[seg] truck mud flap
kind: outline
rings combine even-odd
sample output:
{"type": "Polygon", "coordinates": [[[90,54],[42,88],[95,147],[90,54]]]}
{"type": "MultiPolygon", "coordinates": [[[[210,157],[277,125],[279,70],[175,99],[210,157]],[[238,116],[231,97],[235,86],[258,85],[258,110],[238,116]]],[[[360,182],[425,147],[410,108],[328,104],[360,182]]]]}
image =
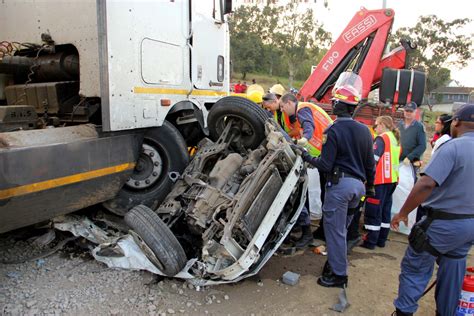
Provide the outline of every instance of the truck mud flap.
{"type": "Polygon", "coordinates": [[[41,222],[56,216],[72,212],[104,201],[114,197],[131,174],[138,156],[143,136],[138,132],[99,133],[93,125],[81,125],[81,126],[7,133],[0,134],[0,233],[41,222]]]}

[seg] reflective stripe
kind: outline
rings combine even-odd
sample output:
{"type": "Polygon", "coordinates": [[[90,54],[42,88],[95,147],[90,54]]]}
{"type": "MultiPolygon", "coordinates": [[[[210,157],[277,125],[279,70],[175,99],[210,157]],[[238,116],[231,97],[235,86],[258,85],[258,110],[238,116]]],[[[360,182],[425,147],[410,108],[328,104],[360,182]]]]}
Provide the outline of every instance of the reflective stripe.
{"type": "Polygon", "coordinates": [[[366,230],[376,231],[380,231],[381,226],[380,228],[380,226],[370,225],[365,224],[364,226],[366,230]]]}
{"type": "Polygon", "coordinates": [[[381,223],[381,227],[384,228],[390,228],[390,223],[381,223]]]}
{"type": "Polygon", "coordinates": [[[400,147],[392,131],[388,131],[379,135],[384,141],[384,151],[381,157],[377,162],[376,167],[376,172],[374,184],[376,185],[390,183],[394,183],[398,182],[398,172],[400,152],[400,147]]]}
{"type": "Polygon", "coordinates": [[[150,87],[134,87],[132,91],[136,94],[162,94],[183,95],[206,96],[226,96],[230,94],[225,91],[202,90],[197,90],[175,89],[170,89],[150,87]]]}
{"type": "Polygon", "coordinates": [[[378,205],[380,204],[380,200],[379,199],[371,198],[367,198],[366,202],[371,204],[378,205]]]}
{"type": "MultiPolygon", "coordinates": [[[[311,156],[316,157],[320,155],[323,143],[323,134],[327,127],[328,127],[334,122],[330,117],[322,108],[315,104],[307,102],[299,102],[298,105],[298,110],[304,108],[308,108],[311,110],[314,124],[314,129],[312,137],[308,141],[308,145],[305,146],[308,150],[311,156]]],[[[298,128],[301,130],[301,127],[298,128]]]]}
{"type": "Polygon", "coordinates": [[[24,195],[66,185],[80,182],[104,176],[129,170],[135,168],[135,163],[127,163],[119,165],[90,171],[44,181],[20,186],[8,189],[0,190],[0,199],[7,199],[12,197],[24,195]]]}

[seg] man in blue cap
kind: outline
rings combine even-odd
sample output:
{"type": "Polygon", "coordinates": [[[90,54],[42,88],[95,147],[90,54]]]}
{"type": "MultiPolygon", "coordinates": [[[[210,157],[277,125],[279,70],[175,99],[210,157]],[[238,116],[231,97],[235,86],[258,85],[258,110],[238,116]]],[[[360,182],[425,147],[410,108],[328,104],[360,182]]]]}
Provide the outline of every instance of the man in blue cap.
{"type": "Polygon", "coordinates": [[[400,138],[402,150],[400,158],[400,161],[407,165],[416,163],[421,160],[421,157],[426,149],[426,135],[423,124],[419,122],[415,119],[415,112],[417,109],[417,104],[414,102],[410,102],[403,107],[404,119],[399,123],[398,128],[400,132],[400,138]]]}
{"type": "Polygon", "coordinates": [[[432,275],[435,261],[439,264],[435,296],[437,310],[436,315],[447,316],[454,316],[466,268],[466,257],[474,241],[474,158],[474,104],[465,104],[454,114],[451,129],[451,134],[453,138],[437,150],[421,175],[398,214],[393,217],[391,227],[397,230],[401,221],[407,224],[409,213],[421,204],[428,210],[427,216],[423,217],[412,229],[409,238],[409,245],[402,261],[398,296],[394,303],[396,310],[395,315],[413,315],[418,307],[418,301],[421,297],[432,275]]]}

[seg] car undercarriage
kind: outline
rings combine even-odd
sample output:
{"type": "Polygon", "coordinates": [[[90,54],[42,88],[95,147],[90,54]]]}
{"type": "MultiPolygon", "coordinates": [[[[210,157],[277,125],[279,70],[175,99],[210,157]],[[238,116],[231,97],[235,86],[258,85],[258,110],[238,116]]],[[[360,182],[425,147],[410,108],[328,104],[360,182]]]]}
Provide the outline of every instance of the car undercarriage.
{"type": "Polygon", "coordinates": [[[239,115],[220,115],[219,137],[215,142],[206,137],[197,145],[198,149],[190,163],[174,185],[172,190],[158,208],[154,211],[142,205],[133,208],[125,217],[139,243],[149,258],[165,275],[174,276],[186,267],[191,274],[204,283],[220,282],[231,282],[256,273],[277,249],[291,229],[301,211],[306,194],[307,178],[303,162],[293,151],[276,123],[262,115],[262,110],[249,102],[239,115]],[[251,111],[259,111],[259,126],[252,126],[251,120],[246,118],[251,111]],[[255,130],[264,127],[264,137],[255,137],[255,130]],[[191,257],[195,262],[190,266],[186,264],[191,257]]]}

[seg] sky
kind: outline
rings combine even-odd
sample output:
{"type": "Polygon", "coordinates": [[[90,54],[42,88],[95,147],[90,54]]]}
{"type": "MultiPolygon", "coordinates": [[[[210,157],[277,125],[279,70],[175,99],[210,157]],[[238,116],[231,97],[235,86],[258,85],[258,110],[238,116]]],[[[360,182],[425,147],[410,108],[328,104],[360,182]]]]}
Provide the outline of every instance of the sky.
{"type": "MultiPolygon", "coordinates": [[[[415,26],[419,16],[434,14],[445,21],[451,21],[457,18],[469,18],[473,20],[468,27],[465,28],[465,36],[474,33],[474,8],[472,0],[451,0],[447,1],[435,0],[386,0],[386,7],[395,10],[395,17],[392,32],[401,27],[411,27],[415,26]]],[[[324,24],[326,30],[330,31],[333,36],[333,41],[337,38],[357,11],[362,7],[371,10],[383,8],[383,0],[328,0],[328,9],[324,8],[322,0],[317,0],[317,4],[315,8],[315,14],[318,20],[324,24]]],[[[461,86],[474,87],[474,46],[473,48],[473,58],[464,69],[451,68],[451,78],[460,82],[461,86]]]]}

